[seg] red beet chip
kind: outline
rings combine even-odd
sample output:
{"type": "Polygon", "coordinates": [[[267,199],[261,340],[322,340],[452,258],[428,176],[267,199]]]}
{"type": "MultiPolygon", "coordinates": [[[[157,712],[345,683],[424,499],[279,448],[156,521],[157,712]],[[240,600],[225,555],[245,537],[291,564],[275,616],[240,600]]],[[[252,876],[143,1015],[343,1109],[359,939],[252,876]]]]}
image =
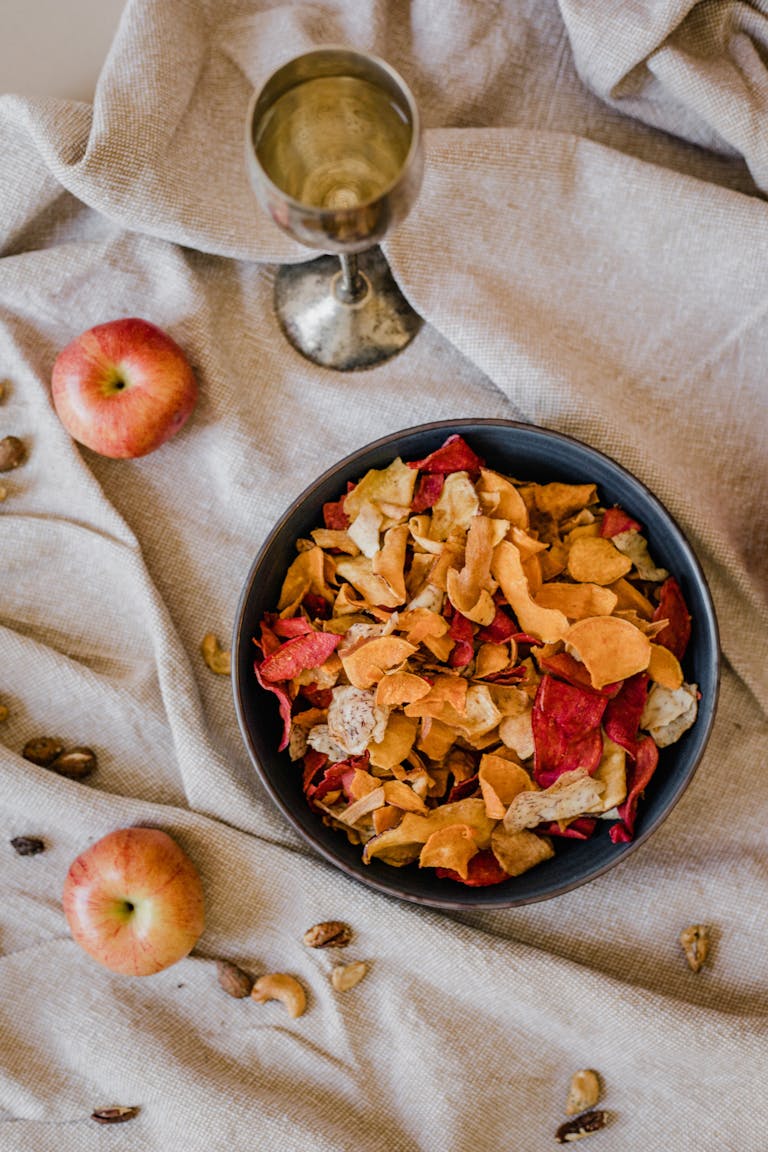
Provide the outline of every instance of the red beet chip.
{"type": "Polygon", "coordinates": [[[457,611],[452,614],[449,636],[456,642],[447,659],[449,666],[456,668],[466,667],[475,655],[473,646],[474,632],[472,622],[457,611]]]}
{"type": "Polygon", "coordinates": [[[648,673],[642,672],[627,679],[615,697],[608,701],[603,719],[603,726],[606,733],[614,743],[618,744],[634,756],[636,752],[639,726],[648,691],[648,673]]]}
{"type": "Polygon", "coordinates": [[[367,751],[359,756],[351,756],[341,761],[336,762],[325,768],[322,780],[315,786],[308,789],[306,793],[309,802],[322,799],[330,792],[340,789],[347,791],[356,770],[367,770],[370,759],[367,751]]]}
{"type": "Polygon", "coordinates": [[[317,593],[308,592],[304,597],[302,601],[302,605],[313,619],[326,619],[330,616],[332,606],[324,597],[317,593]]]}
{"type": "Polygon", "coordinates": [[[599,689],[593,688],[589,674],[584,664],[568,653],[562,652],[541,659],[540,665],[543,670],[572,685],[579,687],[588,692],[607,697],[615,696],[619,691],[622,685],[622,681],[606,685],[599,689]]]}
{"type": "Polygon", "coordinates": [[[600,537],[609,538],[628,531],[641,531],[641,525],[617,505],[606,510],[600,526],[600,537]]]}
{"type": "Polygon", "coordinates": [[[575,685],[564,682],[545,674],[540,683],[533,706],[552,718],[557,727],[567,739],[579,738],[600,725],[607,703],[607,699],[596,693],[575,685]]]}
{"type": "Polygon", "coordinates": [[[497,684],[502,686],[506,686],[518,684],[525,680],[528,674],[528,670],[525,665],[513,665],[511,664],[497,672],[487,675],[483,677],[483,682],[497,684]]]}
{"type": "Polygon", "coordinates": [[[312,625],[303,615],[284,619],[277,618],[272,625],[272,631],[276,636],[284,638],[291,638],[302,635],[305,635],[313,631],[312,625]]]}
{"type": "Polygon", "coordinates": [[[326,765],[328,761],[328,756],[312,748],[308,748],[303,759],[303,776],[302,787],[305,794],[314,782],[319,773],[326,765]]]}
{"type": "Polygon", "coordinates": [[[424,473],[419,477],[411,505],[411,511],[415,514],[420,514],[432,508],[441,494],[444,484],[444,474],[434,472],[432,473],[424,473]]]}
{"type": "Polygon", "coordinates": [[[510,878],[509,874],[499,864],[491,849],[486,849],[478,852],[468,861],[468,874],[466,879],[462,878],[459,873],[451,869],[438,867],[434,870],[438,878],[454,880],[467,886],[473,887],[490,886],[504,881],[510,878]]]}
{"type": "Polygon", "coordinates": [[[655,642],[664,646],[674,654],[680,662],[684,657],[691,634],[691,617],[678,582],[670,576],[661,586],[658,606],[653,615],[653,621],[667,619],[670,623],[655,636],[655,642]]]}
{"type": "Polygon", "coordinates": [[[542,788],[548,788],[565,772],[583,768],[590,774],[595,772],[602,758],[603,740],[599,726],[579,737],[568,740],[557,730],[550,717],[545,717],[534,708],[532,715],[533,732],[535,749],[533,777],[542,788]]]}
{"type": "Polygon", "coordinates": [[[511,618],[501,607],[497,606],[494,618],[489,625],[479,629],[477,633],[477,641],[484,643],[502,643],[513,638],[518,631],[516,623],[511,618]]]}
{"type": "Polygon", "coordinates": [[[630,764],[628,771],[628,791],[626,800],[617,808],[621,820],[610,827],[609,836],[614,843],[630,842],[633,838],[638,804],[657,767],[659,755],[658,748],[651,736],[645,736],[638,745],[636,758],[630,764]]]}
{"type": "Polygon", "coordinates": [[[279,714],[283,724],[283,731],[278,747],[278,751],[283,751],[288,745],[290,737],[292,702],[282,684],[265,681],[261,672],[261,666],[257,661],[254,665],[254,671],[258,682],[261,687],[273,693],[278,698],[279,714]]]}
{"type": "Polygon", "coordinates": [[[449,803],[467,798],[472,796],[479,791],[479,776],[476,774],[453,785],[447,797],[447,802],[449,803]]]}
{"type": "Polygon", "coordinates": [[[316,632],[305,635],[300,635],[288,640],[276,651],[267,656],[260,666],[260,673],[263,680],[273,682],[290,680],[302,671],[318,667],[325,662],[339,644],[341,637],[332,633],[316,632]]]}
{"type": "Polygon", "coordinates": [[[270,622],[272,617],[265,617],[260,623],[260,638],[253,637],[253,642],[261,651],[264,658],[280,647],[281,643],[280,639],[273,630],[270,622]]]}
{"type": "Polygon", "coordinates": [[[583,840],[589,839],[593,834],[597,826],[597,819],[593,817],[578,817],[561,829],[559,822],[555,821],[539,825],[533,830],[538,834],[583,840]]]}
{"type": "Polygon", "coordinates": [[[323,708],[329,708],[333,697],[332,689],[329,688],[323,689],[318,688],[316,684],[301,686],[300,694],[312,707],[323,708]]]}
{"type": "Polygon", "coordinates": [[[476,474],[485,466],[484,462],[469,446],[459,434],[454,434],[448,438],[440,448],[419,461],[408,462],[409,467],[431,473],[440,473],[444,475],[459,471],[465,471],[476,474]]]}

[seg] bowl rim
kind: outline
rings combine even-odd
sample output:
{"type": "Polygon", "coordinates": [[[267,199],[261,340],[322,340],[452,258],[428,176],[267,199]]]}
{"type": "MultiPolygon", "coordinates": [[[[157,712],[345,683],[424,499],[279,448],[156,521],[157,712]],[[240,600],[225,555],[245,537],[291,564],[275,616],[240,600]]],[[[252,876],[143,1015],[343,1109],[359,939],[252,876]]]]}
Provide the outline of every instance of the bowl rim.
{"type": "MultiPolygon", "coordinates": [[[[535,424],[498,417],[465,417],[433,421],[404,428],[371,441],[338,460],[310,482],[290,504],[270,530],[252,562],[238,599],[232,634],[231,682],[238,725],[253,767],[273,803],[303,840],[327,862],[354,880],[390,898],[442,911],[465,911],[469,909],[507,910],[556,898],[595,880],[620,864],[650,838],[675,808],[693,780],[708,745],[718,708],[722,665],[718,621],[709,583],[696,553],[675,516],[642,480],[604,451],[594,448],[576,437],[535,424]],[[335,475],[352,469],[356,461],[410,436],[445,431],[446,436],[464,431],[467,436],[476,427],[498,428],[540,437],[544,441],[554,441],[608,464],[635,485],[669,522],[679,537],[707,610],[701,624],[708,634],[713,690],[703,725],[697,730],[697,744],[688,771],[662,813],[629,842],[616,846],[616,853],[585,876],[551,885],[551,890],[505,900],[501,885],[466,887],[466,898],[462,900],[397,891],[390,884],[380,881],[375,873],[363,874],[309,832],[274,787],[251,740],[239,671],[243,620],[256,576],[263,560],[289,520],[311,499],[316,491],[335,475]]],[[[394,879],[399,870],[392,869],[394,879]]]]}

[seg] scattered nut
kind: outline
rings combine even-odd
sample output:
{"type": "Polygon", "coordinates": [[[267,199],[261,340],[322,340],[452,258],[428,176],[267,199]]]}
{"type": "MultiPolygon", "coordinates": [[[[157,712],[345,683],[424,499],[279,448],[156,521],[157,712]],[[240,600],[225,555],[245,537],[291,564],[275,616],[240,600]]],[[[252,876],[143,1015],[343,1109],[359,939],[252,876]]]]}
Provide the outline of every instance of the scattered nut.
{"type": "Polygon", "coordinates": [[[22,856],[30,856],[35,855],[45,850],[45,844],[43,840],[35,837],[20,836],[12,839],[10,842],[15,851],[22,856]]]}
{"type": "Polygon", "coordinates": [[[6,389],[6,382],[2,381],[0,384],[0,402],[4,401],[6,389]]]}
{"type": "Polygon", "coordinates": [[[304,944],[309,948],[345,947],[349,944],[352,938],[352,929],[346,924],[339,921],[327,921],[316,924],[305,932],[303,939],[304,944]]]}
{"type": "Polygon", "coordinates": [[[230,996],[237,999],[248,997],[251,993],[254,982],[252,977],[232,962],[220,959],[216,961],[217,967],[218,981],[223,990],[230,996]]]}
{"type": "Polygon", "coordinates": [[[61,753],[51,762],[45,766],[58,774],[73,780],[82,780],[93,772],[97,766],[97,755],[92,749],[83,746],[74,748],[61,753]]]}
{"type": "Polygon", "coordinates": [[[276,973],[260,977],[255,983],[251,992],[252,999],[259,1003],[264,1003],[271,1000],[277,1000],[282,1002],[290,1016],[296,1018],[304,1013],[306,1006],[306,996],[303,988],[294,977],[286,974],[276,973]]]}
{"type": "Polygon", "coordinates": [[[608,1119],[607,1112],[600,1110],[586,1112],[572,1120],[566,1122],[559,1127],[555,1135],[556,1141],[560,1143],[573,1142],[602,1129],[606,1124],[608,1119]]]}
{"type": "Polygon", "coordinates": [[[565,1109],[566,1115],[571,1116],[592,1108],[597,1104],[600,1096],[600,1083],[598,1075],[594,1070],[584,1069],[575,1073],[570,1082],[565,1109]]]}
{"type": "Polygon", "coordinates": [[[367,973],[368,967],[365,962],[359,961],[344,965],[339,965],[333,968],[331,975],[331,981],[335,990],[339,992],[347,991],[357,985],[367,973]]]}
{"type": "Polygon", "coordinates": [[[709,950],[709,928],[705,925],[691,925],[680,933],[679,940],[684,950],[689,966],[693,972],[699,972],[706,960],[709,950]]]}
{"type": "Polygon", "coordinates": [[[49,737],[40,737],[28,741],[22,750],[22,757],[42,767],[48,767],[59,756],[63,753],[64,747],[57,739],[49,737]]]}
{"type": "Polygon", "coordinates": [[[91,1115],[92,1119],[101,1124],[108,1124],[125,1122],[130,1120],[139,1114],[139,1108],[134,1106],[113,1106],[95,1110],[91,1115]]]}
{"type": "Polygon", "coordinates": [[[7,706],[3,704],[0,704],[0,723],[4,723],[8,718],[9,714],[9,710],[7,706]]]}
{"type": "Polygon", "coordinates": [[[0,485],[0,502],[4,501],[7,497],[8,493],[8,489],[4,485],[0,485]]]}
{"type": "Polygon", "coordinates": [[[208,632],[201,643],[201,652],[208,668],[213,672],[220,675],[230,675],[231,669],[231,655],[229,651],[222,648],[216,635],[208,632]]]}
{"type": "Polygon", "coordinates": [[[26,457],[26,450],[22,441],[18,437],[12,436],[7,436],[0,440],[0,472],[5,472],[10,471],[20,466],[24,461],[26,457]]]}

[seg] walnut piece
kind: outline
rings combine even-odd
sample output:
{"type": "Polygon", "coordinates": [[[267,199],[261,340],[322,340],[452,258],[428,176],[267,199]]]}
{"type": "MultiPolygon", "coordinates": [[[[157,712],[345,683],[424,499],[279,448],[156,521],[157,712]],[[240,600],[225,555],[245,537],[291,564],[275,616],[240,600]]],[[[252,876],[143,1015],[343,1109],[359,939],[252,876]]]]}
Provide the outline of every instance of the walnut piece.
{"type": "Polygon", "coordinates": [[[689,966],[693,972],[699,972],[707,959],[709,948],[709,928],[705,925],[692,925],[680,932],[679,940],[684,950],[689,966]]]}

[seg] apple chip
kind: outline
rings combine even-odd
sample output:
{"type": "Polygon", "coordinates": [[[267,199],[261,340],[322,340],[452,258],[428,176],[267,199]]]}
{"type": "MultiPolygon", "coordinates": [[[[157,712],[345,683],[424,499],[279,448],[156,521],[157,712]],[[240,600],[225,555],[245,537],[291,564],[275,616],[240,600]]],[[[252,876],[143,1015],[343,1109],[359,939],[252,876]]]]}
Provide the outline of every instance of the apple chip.
{"type": "Polygon", "coordinates": [[[550,787],[538,792],[528,791],[519,793],[511,803],[504,818],[504,828],[510,832],[517,832],[546,821],[561,821],[600,810],[601,800],[606,785],[592,777],[582,768],[563,773],[550,787]]]}
{"type": "Polygon", "coordinates": [[[385,470],[370,470],[363,478],[345,497],[343,504],[345,514],[352,520],[356,518],[365,504],[379,504],[383,502],[409,508],[412,500],[417,473],[408,467],[398,456],[385,470]]]}
{"type": "Polygon", "coordinates": [[[617,605],[618,597],[609,589],[593,583],[564,583],[550,582],[542,585],[535,597],[535,603],[541,607],[558,610],[571,620],[576,620],[599,615],[611,615],[617,605]]]}
{"type": "Polygon", "coordinates": [[[419,867],[439,867],[448,868],[458,873],[463,879],[467,878],[469,861],[478,851],[473,829],[467,824],[454,824],[433,832],[423,846],[419,858],[419,867]]]}
{"type": "Polygon", "coordinates": [[[582,583],[594,583],[602,586],[610,584],[627,574],[632,567],[632,561],[620,553],[611,540],[597,536],[575,538],[569,549],[567,567],[568,572],[573,579],[582,583]]]}
{"type": "Polygon", "coordinates": [[[496,859],[503,870],[510,876],[517,876],[554,855],[554,849],[548,836],[539,835],[524,829],[516,832],[510,832],[500,823],[494,830],[491,837],[491,848],[496,859]]]}
{"type": "Polygon", "coordinates": [[[565,615],[558,610],[539,607],[531,598],[527,580],[523,569],[519,551],[515,545],[509,541],[503,541],[495,548],[491,569],[492,575],[496,578],[507,601],[514,612],[524,632],[531,633],[546,642],[561,639],[569,629],[568,621],[565,615]]]}
{"type": "Polygon", "coordinates": [[[533,486],[533,495],[536,508],[559,522],[579,511],[583,508],[597,501],[597,494],[596,485],[592,484],[573,485],[557,482],[542,485],[538,484],[533,486]]]}
{"type": "Polygon", "coordinates": [[[418,720],[406,716],[400,712],[391,712],[383,735],[377,740],[371,740],[367,745],[371,765],[381,770],[389,770],[405,761],[412,749],[418,729],[418,720]]]}
{"type": "Polygon", "coordinates": [[[679,689],[683,683],[683,672],[677,657],[667,648],[662,645],[651,643],[651,654],[648,666],[648,673],[651,680],[673,691],[679,689]]]}
{"type": "Polygon", "coordinates": [[[498,755],[487,753],[482,756],[478,776],[478,780],[488,816],[499,820],[503,819],[507,809],[514,798],[519,792],[537,789],[528,773],[519,765],[498,755]]]}
{"type": "Polygon", "coordinates": [[[597,688],[625,679],[648,668],[651,646],[648,637],[631,623],[616,616],[600,616],[578,621],[569,628],[564,636],[567,650],[584,664],[589,672],[592,685],[597,688]]]}
{"type": "Polygon", "coordinates": [[[416,651],[416,646],[397,636],[389,635],[376,637],[364,641],[341,655],[341,661],[345,672],[351,684],[360,689],[367,689],[378,683],[389,670],[400,665],[416,651]]]}

